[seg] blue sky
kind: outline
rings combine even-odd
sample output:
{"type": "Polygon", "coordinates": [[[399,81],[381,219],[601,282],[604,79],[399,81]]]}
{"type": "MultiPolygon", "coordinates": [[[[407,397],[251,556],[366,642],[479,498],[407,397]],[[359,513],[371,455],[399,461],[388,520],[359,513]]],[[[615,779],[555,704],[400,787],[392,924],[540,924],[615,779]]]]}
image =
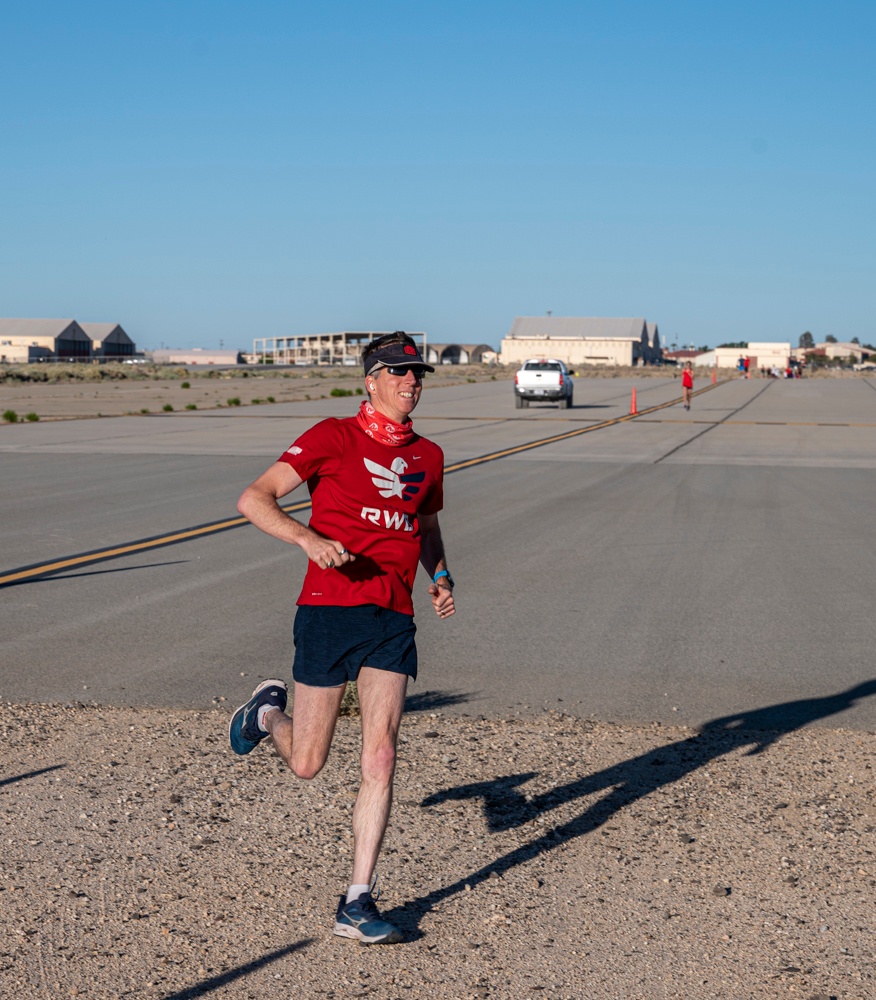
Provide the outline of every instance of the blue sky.
{"type": "Polygon", "coordinates": [[[795,346],[802,331],[876,343],[876,276],[874,4],[861,2],[514,2],[274,2],[39,2],[0,9],[0,315],[120,322],[140,347],[251,347],[253,337],[350,329],[424,329],[432,340],[498,344],[517,315],[642,316],[658,324],[666,343],[711,345],[730,340],[790,340],[795,346]]]}

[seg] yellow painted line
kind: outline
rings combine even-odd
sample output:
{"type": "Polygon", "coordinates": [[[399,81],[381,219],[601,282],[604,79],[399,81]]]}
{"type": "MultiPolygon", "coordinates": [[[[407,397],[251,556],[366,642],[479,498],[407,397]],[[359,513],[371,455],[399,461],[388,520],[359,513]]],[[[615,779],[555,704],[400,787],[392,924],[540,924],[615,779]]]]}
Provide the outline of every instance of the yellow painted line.
{"type": "MultiPolygon", "coordinates": [[[[0,587],[127,555],[183,542],[239,527],[251,523],[243,516],[197,526],[176,532],[135,541],[124,545],[95,550],[66,558],[27,566],[0,574],[0,587]]],[[[597,423],[445,466],[444,473],[448,474],[544,446],[563,441],[591,432],[624,423],[677,404],[678,398],[634,413],[597,423]]],[[[285,512],[292,513],[310,508],[312,502],[308,500],[281,507],[285,512]]],[[[699,395],[717,386],[710,385],[693,393],[699,395]]]]}
{"type": "MultiPolygon", "coordinates": [[[[0,575],[0,587],[36,577],[53,574],[64,570],[120,557],[125,555],[174,544],[235,528],[250,523],[243,516],[211,523],[173,533],[140,540],[123,545],[96,550],[63,559],[33,565],[0,575]]],[[[296,504],[282,507],[285,512],[293,512],[306,509],[311,506],[310,501],[303,501],[296,504]]]]}

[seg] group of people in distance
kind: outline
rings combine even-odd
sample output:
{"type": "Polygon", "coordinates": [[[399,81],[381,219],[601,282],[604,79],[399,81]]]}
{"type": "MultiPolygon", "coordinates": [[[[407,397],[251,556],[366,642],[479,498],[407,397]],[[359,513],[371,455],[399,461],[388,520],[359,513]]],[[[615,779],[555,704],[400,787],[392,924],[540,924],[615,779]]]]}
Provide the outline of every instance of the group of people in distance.
{"type": "MultiPolygon", "coordinates": [[[[770,368],[763,366],[759,369],[762,378],[800,378],[802,373],[800,365],[795,363],[781,368],[774,366],[770,368]]],[[[682,370],[682,405],[685,410],[690,410],[693,387],[693,367],[692,362],[686,361],[682,370]]],[[[750,378],[750,358],[740,356],[736,366],[741,378],[750,378]]]]}

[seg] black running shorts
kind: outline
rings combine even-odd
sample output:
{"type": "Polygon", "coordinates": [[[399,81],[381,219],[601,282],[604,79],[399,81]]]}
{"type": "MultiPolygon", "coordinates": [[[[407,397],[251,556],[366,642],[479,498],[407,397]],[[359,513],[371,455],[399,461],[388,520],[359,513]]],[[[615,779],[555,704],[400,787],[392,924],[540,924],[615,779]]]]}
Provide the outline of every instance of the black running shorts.
{"type": "Polygon", "coordinates": [[[315,687],[337,687],[356,680],[361,667],[366,666],[403,674],[415,679],[417,675],[416,627],[412,616],[373,605],[362,605],[353,607],[302,605],[297,610],[293,630],[295,649],[293,677],[296,682],[315,687]]]}

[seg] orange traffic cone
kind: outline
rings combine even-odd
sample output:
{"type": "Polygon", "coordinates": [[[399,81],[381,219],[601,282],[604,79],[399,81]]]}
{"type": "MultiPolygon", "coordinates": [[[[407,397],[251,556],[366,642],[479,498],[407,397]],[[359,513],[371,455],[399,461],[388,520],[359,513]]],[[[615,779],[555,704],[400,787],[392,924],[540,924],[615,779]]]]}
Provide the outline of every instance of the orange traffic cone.
{"type": "Polygon", "coordinates": [[[637,415],[636,390],[633,386],[632,392],[630,410],[630,415],[637,415]]]}
{"type": "Polygon", "coordinates": [[[713,370],[711,380],[711,384],[716,384],[717,378],[717,369],[716,366],[713,370]]]}

